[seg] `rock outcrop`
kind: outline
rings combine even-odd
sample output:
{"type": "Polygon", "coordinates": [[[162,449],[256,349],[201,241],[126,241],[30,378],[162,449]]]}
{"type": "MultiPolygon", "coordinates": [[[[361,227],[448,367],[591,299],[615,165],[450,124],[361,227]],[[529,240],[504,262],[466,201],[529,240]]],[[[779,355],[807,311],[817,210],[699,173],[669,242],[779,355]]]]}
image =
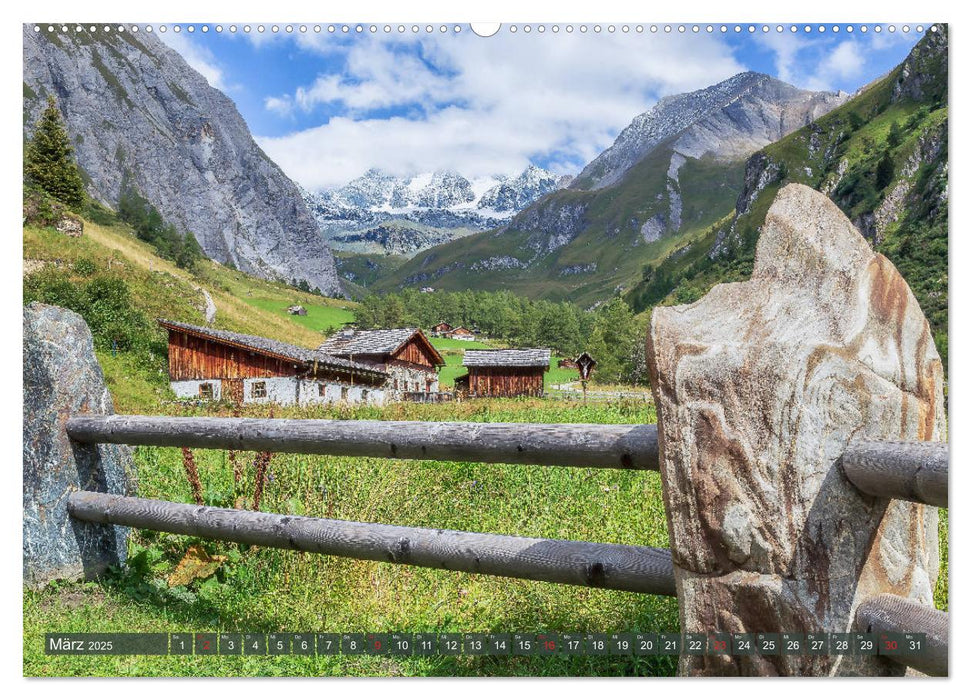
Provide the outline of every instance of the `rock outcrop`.
{"type": "Polygon", "coordinates": [[[334,261],[296,185],[259,149],[233,102],[155,36],[146,32],[35,32],[32,25],[24,25],[24,127],[26,136],[33,128],[49,94],[56,96],[90,195],[108,206],[117,206],[125,178],[181,232],[193,231],[207,257],[262,277],[302,280],[328,294],[341,292],[334,261]]]}
{"type": "MultiPolygon", "coordinates": [[[[781,189],[767,215],[758,244],[754,271],[749,282],[718,285],[694,305],[654,309],[648,342],[651,381],[659,411],[661,470],[678,588],[682,630],[730,632],[849,631],[857,604],[870,596],[889,592],[931,606],[939,562],[936,508],[870,497],[855,490],[840,471],[840,457],[849,439],[944,440],[943,369],[928,324],[908,285],[889,261],[874,251],[833,202],[809,187],[793,184],[781,189]]],[[[721,656],[681,657],[682,674],[826,675],[903,673],[878,656],[721,656]]]]}
{"type": "Polygon", "coordinates": [[[23,309],[23,392],[24,412],[23,435],[23,577],[26,586],[39,589],[52,580],[97,577],[110,566],[125,563],[127,551],[125,528],[71,521],[67,512],[67,495],[78,489],[133,495],[134,471],[130,447],[117,445],[79,446],[70,441],[64,429],[65,421],[74,414],[113,414],[113,404],[93,349],[92,335],[81,316],[69,310],[34,302],[23,309]]]}

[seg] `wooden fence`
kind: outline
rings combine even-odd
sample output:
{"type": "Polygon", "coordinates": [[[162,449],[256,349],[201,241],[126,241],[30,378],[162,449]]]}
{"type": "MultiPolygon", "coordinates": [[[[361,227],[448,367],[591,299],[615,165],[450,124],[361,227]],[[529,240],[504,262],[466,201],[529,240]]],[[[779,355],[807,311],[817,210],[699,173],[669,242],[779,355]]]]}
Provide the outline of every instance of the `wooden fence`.
{"type": "MultiPolygon", "coordinates": [[[[377,561],[669,596],[677,595],[670,551],[638,546],[530,538],[332,520],[197,506],[81,490],[68,496],[68,511],[74,520],[142,528],[227,541],[377,561]]],[[[64,429],[77,445],[115,444],[226,449],[431,460],[453,460],[547,466],[658,470],[658,439],[655,425],[519,424],[499,423],[355,421],[102,415],[70,417],[64,429]]],[[[947,502],[947,444],[855,440],[845,450],[841,465],[848,480],[864,494],[944,506],[947,502]]],[[[925,633],[930,643],[923,654],[899,657],[900,662],[930,674],[947,674],[947,615],[892,595],[866,600],[856,612],[859,628],[875,632],[900,631],[925,633]]]]}
{"type": "Polygon", "coordinates": [[[836,647],[828,654],[682,654],[678,672],[693,675],[902,675],[908,667],[934,675],[947,675],[948,615],[931,607],[939,565],[937,508],[948,505],[948,457],[943,369],[929,326],[906,282],[885,258],[878,256],[829,198],[800,184],[780,188],[761,230],[750,280],[716,286],[694,304],[653,309],[645,352],[658,425],[553,425],[115,416],[84,320],[58,307],[29,304],[24,314],[24,578],[28,586],[70,576],[94,576],[126,557],[125,526],[347,557],[677,597],[683,632],[767,634],[816,632],[927,635],[922,654],[878,656],[836,647]],[[126,475],[132,455],[126,444],[517,464],[532,468],[569,467],[659,470],[671,551],[628,545],[516,537],[258,513],[136,498],[126,475]]]}

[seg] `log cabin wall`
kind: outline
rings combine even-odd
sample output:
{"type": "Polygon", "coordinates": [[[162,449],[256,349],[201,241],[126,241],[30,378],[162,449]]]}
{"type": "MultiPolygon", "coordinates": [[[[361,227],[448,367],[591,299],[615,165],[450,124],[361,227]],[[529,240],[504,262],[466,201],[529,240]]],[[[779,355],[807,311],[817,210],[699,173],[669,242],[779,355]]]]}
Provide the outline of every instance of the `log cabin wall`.
{"type": "Polygon", "coordinates": [[[431,370],[435,370],[435,361],[432,355],[417,338],[413,338],[396,352],[392,357],[393,360],[410,364],[429,368],[431,370]]]}
{"type": "Polygon", "coordinates": [[[469,372],[469,392],[478,396],[508,397],[521,396],[542,396],[544,387],[544,367],[470,367],[469,372]]]}
{"type": "Polygon", "coordinates": [[[181,331],[170,330],[168,351],[170,380],[174,381],[200,379],[236,379],[258,377],[292,376],[301,372],[304,368],[296,362],[277,359],[251,350],[239,348],[212,340],[197,337],[181,331]]]}

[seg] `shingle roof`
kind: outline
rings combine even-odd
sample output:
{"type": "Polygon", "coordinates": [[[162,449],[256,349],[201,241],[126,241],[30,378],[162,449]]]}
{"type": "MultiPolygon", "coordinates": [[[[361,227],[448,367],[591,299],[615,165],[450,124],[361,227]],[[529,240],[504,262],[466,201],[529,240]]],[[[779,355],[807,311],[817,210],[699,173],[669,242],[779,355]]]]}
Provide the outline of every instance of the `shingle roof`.
{"type": "Polygon", "coordinates": [[[319,351],[305,348],[267,338],[206,327],[202,327],[164,319],[158,319],[159,324],[167,328],[184,331],[292,360],[296,362],[309,365],[317,362],[319,366],[364,372],[381,375],[387,374],[371,366],[336,357],[319,351]]]}
{"type": "MultiPolygon", "coordinates": [[[[388,355],[393,353],[403,346],[416,334],[422,334],[418,328],[401,328],[397,329],[356,330],[350,329],[338,332],[319,346],[318,351],[338,356],[388,355]]],[[[433,346],[428,342],[428,346],[441,364],[446,364],[433,346]]]]}
{"type": "Polygon", "coordinates": [[[350,329],[338,332],[326,340],[317,350],[337,355],[364,354],[382,355],[392,353],[409,340],[419,330],[415,328],[394,329],[358,330],[350,329]]]}
{"type": "Polygon", "coordinates": [[[466,350],[464,356],[462,364],[467,367],[482,367],[503,366],[532,367],[549,366],[550,358],[550,350],[545,348],[535,349],[483,350],[466,350]]]}

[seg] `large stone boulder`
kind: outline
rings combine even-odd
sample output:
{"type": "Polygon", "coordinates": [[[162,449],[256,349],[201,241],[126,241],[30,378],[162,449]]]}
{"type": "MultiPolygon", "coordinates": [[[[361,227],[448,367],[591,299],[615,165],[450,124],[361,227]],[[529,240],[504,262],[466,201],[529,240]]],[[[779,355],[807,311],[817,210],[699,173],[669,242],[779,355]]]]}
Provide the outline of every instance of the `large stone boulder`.
{"type": "Polygon", "coordinates": [[[113,404],[94,352],[92,335],[80,315],[58,307],[33,303],[23,309],[23,398],[24,402],[23,453],[24,518],[23,523],[23,572],[25,585],[37,589],[56,579],[95,578],[109,566],[126,562],[126,528],[72,521],[67,512],[67,496],[75,490],[133,494],[134,474],[130,447],[111,445],[90,446],[74,444],[65,433],[65,421],[74,414],[113,414],[113,404]]]}
{"type": "MultiPolygon", "coordinates": [[[[831,200],[807,187],[793,184],[782,189],[768,212],[758,245],[753,273],[749,282],[718,285],[696,304],[655,309],[647,342],[650,371],[658,411],[661,470],[684,632],[849,632],[857,604],[870,596],[890,592],[931,606],[939,562],[936,507],[870,497],[857,491],[840,471],[840,457],[849,439],[944,440],[943,369],[927,322],[906,282],[888,260],[874,251],[831,200]]],[[[880,656],[682,656],[680,670],[683,674],[773,674],[802,675],[903,673],[880,656]]]]}

